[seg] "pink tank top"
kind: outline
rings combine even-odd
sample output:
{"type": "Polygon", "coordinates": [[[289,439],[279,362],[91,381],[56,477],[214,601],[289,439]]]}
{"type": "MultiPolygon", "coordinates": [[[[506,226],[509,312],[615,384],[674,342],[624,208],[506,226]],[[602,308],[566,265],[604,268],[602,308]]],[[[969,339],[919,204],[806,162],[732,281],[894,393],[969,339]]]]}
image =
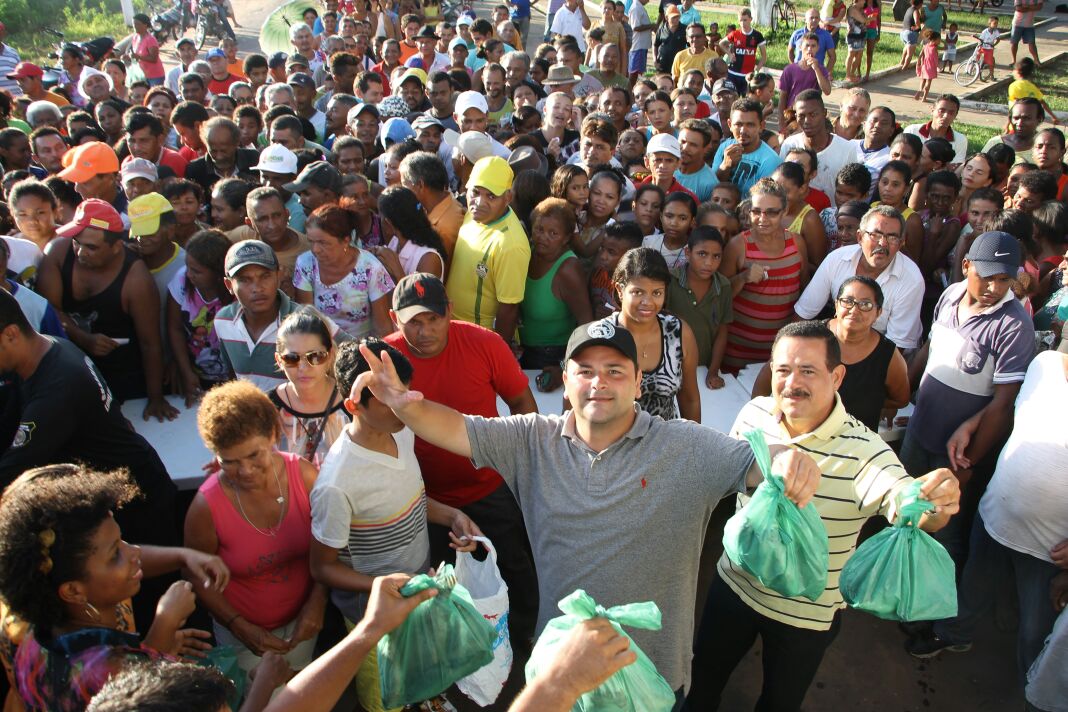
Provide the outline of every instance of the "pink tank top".
{"type": "Polygon", "coordinates": [[[281,451],[287,481],[288,503],[286,514],[275,536],[265,535],[250,525],[226,495],[215,473],[199,488],[210,509],[219,544],[217,554],[231,570],[231,580],[224,593],[226,600],[247,620],[268,630],[279,628],[295,619],[313,586],[309,565],[309,551],[311,535],[310,504],[301,473],[299,456],[281,451]]]}

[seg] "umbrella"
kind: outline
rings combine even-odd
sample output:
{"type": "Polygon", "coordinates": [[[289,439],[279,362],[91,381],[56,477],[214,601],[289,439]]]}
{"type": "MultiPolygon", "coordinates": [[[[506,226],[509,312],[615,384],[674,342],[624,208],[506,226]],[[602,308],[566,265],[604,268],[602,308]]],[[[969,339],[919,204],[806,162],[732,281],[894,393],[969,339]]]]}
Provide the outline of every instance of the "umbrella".
{"type": "Polygon", "coordinates": [[[292,52],[292,47],[289,37],[290,26],[303,22],[303,13],[309,8],[319,10],[319,4],[313,0],[291,0],[273,11],[265,20],[260,30],[259,41],[261,51],[268,55],[277,52],[292,52]]]}

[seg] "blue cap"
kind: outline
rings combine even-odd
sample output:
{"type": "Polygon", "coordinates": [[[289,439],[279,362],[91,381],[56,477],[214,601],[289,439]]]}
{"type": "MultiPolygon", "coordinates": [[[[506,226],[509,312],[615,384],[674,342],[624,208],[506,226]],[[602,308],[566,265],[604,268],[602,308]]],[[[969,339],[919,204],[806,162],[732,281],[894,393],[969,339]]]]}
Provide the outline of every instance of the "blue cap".
{"type": "Polygon", "coordinates": [[[207,51],[206,58],[209,60],[215,58],[226,58],[226,53],[220,48],[215,48],[207,51]]]}
{"type": "Polygon", "coordinates": [[[388,149],[390,145],[415,137],[415,133],[412,127],[406,119],[393,117],[387,120],[381,129],[380,138],[383,149],[388,149]]]}
{"type": "Polygon", "coordinates": [[[972,243],[966,257],[976,269],[980,277],[987,278],[1000,274],[1005,274],[1016,277],[1021,263],[1021,246],[1018,240],[1011,234],[999,231],[991,231],[979,235],[972,243]]]}

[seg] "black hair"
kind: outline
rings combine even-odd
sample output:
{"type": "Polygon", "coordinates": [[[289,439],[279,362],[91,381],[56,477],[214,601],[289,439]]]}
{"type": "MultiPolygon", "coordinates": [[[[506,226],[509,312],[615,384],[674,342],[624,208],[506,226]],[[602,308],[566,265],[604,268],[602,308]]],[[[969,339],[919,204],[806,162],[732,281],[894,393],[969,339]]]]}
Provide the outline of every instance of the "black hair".
{"type": "Polygon", "coordinates": [[[1034,221],[1030,215],[1014,208],[1010,208],[1001,211],[992,218],[986,227],[987,231],[998,231],[1005,232],[1020,238],[1025,238],[1029,240],[1034,233],[1034,221]]]}
{"type": "Polygon", "coordinates": [[[806,175],[803,166],[795,162],[789,161],[784,161],[777,166],[774,172],[779,174],[783,178],[789,181],[799,187],[805,183],[806,175]]]}
{"type": "Polygon", "coordinates": [[[923,142],[921,138],[913,134],[905,133],[900,133],[891,141],[891,147],[896,144],[901,143],[907,143],[913,151],[918,159],[921,155],[923,146],[923,142]]]}
{"type": "MultiPolygon", "coordinates": [[[[179,124],[192,127],[199,123],[206,122],[210,117],[206,108],[201,104],[190,101],[183,101],[176,106],[172,111],[170,119],[172,125],[179,124]]],[[[197,74],[197,79],[201,79],[197,74]]]]}
{"type": "MultiPolygon", "coordinates": [[[[349,341],[339,345],[334,367],[334,372],[338,390],[341,394],[349,394],[358,376],[371,369],[358,346],[364,345],[376,356],[380,358],[383,352],[388,353],[399,378],[405,384],[410,383],[413,371],[410,361],[399,351],[377,338],[369,337],[358,342],[349,341]]],[[[370,390],[366,388],[360,394],[359,402],[361,406],[366,406],[372,396],[370,390]]]]}
{"type": "Polygon", "coordinates": [[[644,278],[663,283],[666,287],[671,283],[672,275],[662,254],[656,249],[645,247],[639,247],[627,251],[621,258],[612,276],[612,280],[616,287],[622,289],[626,284],[635,279],[644,278]]]}
{"type": "Polygon", "coordinates": [[[137,496],[138,491],[125,470],[106,472],[95,471],[80,465],[58,464],[27,470],[6,489],[0,502],[0,595],[15,614],[49,637],[53,626],[67,621],[66,606],[57,593],[61,584],[83,578],[86,560],[92,555],[92,536],[114,511],[137,496]]]}
{"type": "Polygon", "coordinates": [[[162,193],[164,197],[171,201],[181,197],[191,192],[196,198],[198,203],[204,203],[204,197],[203,189],[199,184],[187,179],[179,178],[169,181],[163,188],[162,193]]]}
{"type": "Polygon", "coordinates": [[[1062,151],[1064,151],[1066,145],[1064,133],[1060,129],[1053,127],[1047,127],[1037,132],[1037,134],[1048,134],[1055,137],[1062,151]]]}
{"type": "Polygon", "coordinates": [[[840,286],[836,295],[835,299],[841,298],[846,288],[853,283],[860,283],[873,291],[875,305],[881,310],[885,302],[885,297],[880,285],[872,277],[853,275],[844,280],[840,286]]]}
{"type": "Polygon", "coordinates": [[[698,206],[697,202],[691,194],[680,191],[674,191],[666,196],[662,204],[661,210],[663,211],[669,203],[682,203],[686,204],[690,212],[691,216],[696,216],[698,206]]]}
{"type": "Polygon", "coordinates": [[[781,339],[786,338],[803,338],[823,341],[826,349],[826,357],[825,362],[828,370],[832,370],[841,364],[841,349],[838,340],[825,323],[821,321],[810,320],[793,322],[782,327],[777,333],[772,346],[772,354],[781,339]]]}
{"type": "Polygon", "coordinates": [[[994,188],[987,186],[988,187],[979,188],[972,192],[967,201],[968,205],[977,200],[984,200],[993,203],[998,206],[999,211],[1004,207],[1005,201],[1004,194],[1000,191],[994,188]]]}
{"type": "Polygon", "coordinates": [[[625,177],[616,169],[608,164],[595,166],[590,168],[590,175],[589,184],[591,192],[594,182],[603,179],[607,179],[611,181],[616,185],[620,198],[622,198],[626,181],[625,177]]]}
{"type": "Polygon", "coordinates": [[[9,206],[14,207],[18,200],[27,195],[31,195],[51,204],[53,208],[58,207],[58,202],[54,193],[44,184],[33,178],[29,178],[15,183],[10,190],[7,197],[9,206]]]}
{"type": "Polygon", "coordinates": [[[1025,173],[1020,179],[1016,189],[1025,187],[1031,192],[1040,195],[1043,202],[1053,200],[1056,198],[1058,191],[1057,179],[1048,171],[1039,169],[1025,173]]]}
{"type": "MultiPolygon", "coordinates": [[[[223,280],[225,273],[224,269],[226,253],[231,245],[230,241],[222,231],[215,229],[208,229],[198,231],[192,235],[184,247],[187,257],[191,257],[200,265],[216,275],[217,295],[224,304],[228,304],[233,298],[226,288],[223,280]]],[[[164,213],[168,215],[173,216],[173,212],[164,213]]]]}
{"type": "Polygon", "coordinates": [[[212,188],[212,194],[221,197],[232,210],[244,210],[247,197],[249,193],[257,187],[253,184],[240,178],[226,178],[216,182],[212,188]]]}
{"type": "MultiPolygon", "coordinates": [[[[30,337],[34,332],[17,300],[5,289],[0,289],[0,329],[4,329],[10,325],[15,325],[22,334],[30,337]]],[[[5,240],[0,239],[8,256],[10,256],[10,249],[5,240]]]]}
{"type": "Polygon", "coordinates": [[[234,684],[216,668],[188,663],[161,661],[157,663],[141,663],[123,666],[122,671],[109,679],[89,703],[86,712],[183,712],[187,710],[218,710],[227,705],[229,697],[234,693],[234,684]]]}
{"type": "Polygon", "coordinates": [[[787,157],[791,154],[804,154],[809,158],[811,166],[812,174],[814,177],[816,175],[819,164],[817,154],[814,150],[803,145],[798,145],[788,149],[786,152],[787,157]]]}
{"type": "Polygon", "coordinates": [[[1016,153],[1013,148],[1003,143],[999,143],[990,147],[986,152],[987,157],[991,160],[992,165],[992,169],[997,166],[993,164],[998,164],[1011,167],[1014,163],[1016,158],[1016,153]]]}
{"type": "Polygon", "coordinates": [[[259,53],[254,53],[247,55],[243,62],[243,70],[246,76],[254,69],[269,68],[268,58],[264,55],[259,53]]]}
{"type": "Polygon", "coordinates": [[[711,241],[715,242],[722,247],[726,247],[726,241],[718,229],[711,226],[697,226],[690,234],[687,243],[687,248],[691,250],[695,249],[698,245],[704,242],[711,241]]]}
{"type": "Polygon", "coordinates": [[[1031,215],[1036,235],[1045,239],[1053,245],[1058,246],[1068,242],[1068,206],[1061,202],[1047,201],[1036,208],[1031,215]]]}
{"type": "Polygon", "coordinates": [[[288,315],[281,323],[278,329],[276,340],[276,351],[281,354],[284,350],[284,342],[290,335],[308,335],[318,337],[324,348],[328,350],[334,347],[334,341],[329,328],[322,315],[312,307],[304,307],[288,315]]]}
{"type": "Polygon", "coordinates": [[[632,248],[640,247],[644,239],[641,227],[635,221],[618,221],[604,227],[604,238],[620,240],[632,246],[632,248]]]}
{"type": "Polygon", "coordinates": [[[866,166],[860,163],[850,163],[843,166],[836,175],[835,181],[836,185],[840,183],[851,186],[863,195],[867,195],[870,191],[872,182],[871,175],[866,166]]]}
{"type": "Polygon", "coordinates": [[[150,112],[138,111],[128,111],[124,118],[123,129],[126,134],[130,134],[147,127],[153,136],[161,136],[163,133],[163,125],[159,118],[150,112]]]}
{"type": "Polygon", "coordinates": [[[81,202],[82,198],[77,192],[74,184],[57,176],[50,176],[42,182],[53,194],[59,203],[68,206],[76,206],[81,202]]]}
{"type": "Polygon", "coordinates": [[[427,214],[412,191],[399,185],[386,188],[378,199],[378,210],[381,216],[387,219],[403,237],[417,245],[431,248],[439,254],[444,262],[448,255],[444,245],[440,237],[430,224],[427,214]]]}
{"type": "Polygon", "coordinates": [[[905,162],[898,160],[892,160],[887,162],[879,172],[879,178],[889,171],[896,172],[902,176],[906,185],[910,183],[912,178],[912,170],[905,162]]]}
{"type": "Polygon", "coordinates": [[[242,105],[236,108],[233,118],[235,122],[239,122],[242,118],[251,118],[262,128],[264,125],[263,116],[255,106],[249,105],[242,105]]]}
{"type": "Polygon", "coordinates": [[[932,172],[928,177],[927,184],[928,192],[933,185],[942,185],[948,187],[956,193],[960,191],[962,186],[961,179],[952,171],[942,170],[932,172]]]}
{"type": "Polygon", "coordinates": [[[952,162],[955,156],[955,150],[948,140],[939,137],[935,137],[927,140],[924,144],[933,160],[944,165],[952,162]]]}
{"type": "Polygon", "coordinates": [[[94,124],[94,125],[81,128],[74,132],[70,139],[70,146],[79,146],[87,139],[102,142],[108,142],[108,137],[103,130],[94,124]]]}

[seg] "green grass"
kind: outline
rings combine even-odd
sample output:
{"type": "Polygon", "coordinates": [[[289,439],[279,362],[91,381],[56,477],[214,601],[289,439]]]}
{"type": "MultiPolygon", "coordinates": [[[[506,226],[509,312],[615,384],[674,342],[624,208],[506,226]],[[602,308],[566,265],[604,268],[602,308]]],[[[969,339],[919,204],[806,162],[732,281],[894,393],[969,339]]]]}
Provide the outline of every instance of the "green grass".
{"type": "Polygon", "coordinates": [[[989,139],[1002,133],[1001,127],[982,126],[968,123],[954,122],[953,127],[954,131],[959,131],[964,133],[968,138],[968,155],[981,151],[983,147],[989,139]]]}
{"type": "MultiPolygon", "coordinates": [[[[1041,89],[1050,108],[1056,111],[1068,111],[1068,56],[1057,60],[1038,69],[1035,77],[1032,81],[1041,89]]],[[[995,93],[984,95],[979,99],[987,103],[1008,105],[1007,87],[995,93]]]]}
{"type": "MultiPolygon", "coordinates": [[[[0,12],[8,31],[6,42],[15,48],[23,60],[50,65],[59,63],[46,57],[53,51],[57,38],[41,31],[45,27],[62,32],[68,41],[83,41],[103,36],[113,37],[117,41],[132,32],[124,23],[119,0],[0,0],[0,12]]],[[[146,0],[134,0],[135,11],[148,11],[146,0]]]]}

